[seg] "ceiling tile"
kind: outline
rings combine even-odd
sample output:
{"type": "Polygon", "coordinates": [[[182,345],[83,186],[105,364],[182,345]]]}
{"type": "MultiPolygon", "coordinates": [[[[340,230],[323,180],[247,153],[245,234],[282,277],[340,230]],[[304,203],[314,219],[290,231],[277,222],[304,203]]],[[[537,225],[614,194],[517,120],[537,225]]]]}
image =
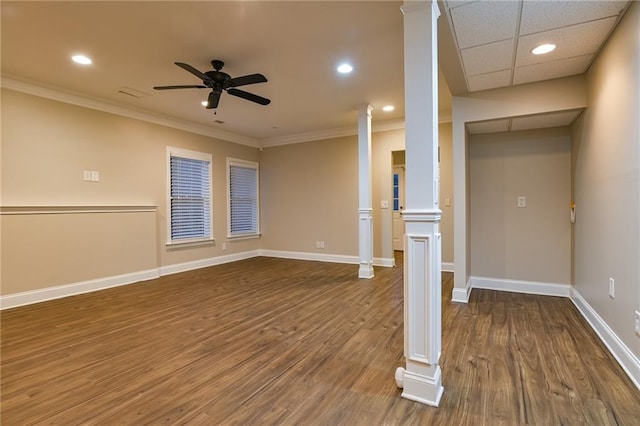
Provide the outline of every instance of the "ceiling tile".
{"type": "Polygon", "coordinates": [[[512,119],[511,130],[513,131],[546,128],[569,126],[577,117],[580,114],[581,110],[573,110],[571,111],[559,112],[520,117],[515,117],[512,119]]]}
{"type": "Polygon", "coordinates": [[[501,71],[473,76],[468,76],[468,86],[470,92],[472,92],[506,86],[510,85],[511,73],[511,69],[501,71]]]}
{"type": "Polygon", "coordinates": [[[481,45],[511,38],[515,36],[519,12],[520,2],[485,1],[467,4],[449,10],[453,24],[455,36],[460,49],[481,45]]]}
{"type": "Polygon", "coordinates": [[[628,5],[629,1],[585,1],[567,0],[559,1],[525,1],[523,4],[520,31],[521,35],[544,31],[551,29],[572,25],[583,22],[591,21],[613,16],[617,16],[628,5]]]}
{"type": "Polygon", "coordinates": [[[509,119],[503,119],[499,120],[493,120],[481,122],[477,122],[467,123],[466,127],[469,134],[480,134],[489,133],[506,132],[509,128],[509,119]]]}
{"type": "Polygon", "coordinates": [[[461,54],[466,74],[471,75],[483,74],[502,70],[510,68],[512,64],[513,48],[513,39],[475,47],[462,50],[461,54]]]}
{"type": "Polygon", "coordinates": [[[517,51],[515,67],[517,67],[545,62],[549,62],[570,57],[580,56],[597,52],[615,24],[617,18],[608,18],[600,20],[535,34],[519,37],[517,51]],[[554,51],[545,55],[533,55],[530,50],[543,43],[554,43],[557,47],[554,51]]]}
{"type": "Polygon", "coordinates": [[[587,68],[591,62],[593,55],[585,55],[578,57],[563,59],[557,61],[531,65],[523,67],[517,67],[514,72],[513,84],[520,84],[550,79],[579,74],[583,73],[587,68]]]}

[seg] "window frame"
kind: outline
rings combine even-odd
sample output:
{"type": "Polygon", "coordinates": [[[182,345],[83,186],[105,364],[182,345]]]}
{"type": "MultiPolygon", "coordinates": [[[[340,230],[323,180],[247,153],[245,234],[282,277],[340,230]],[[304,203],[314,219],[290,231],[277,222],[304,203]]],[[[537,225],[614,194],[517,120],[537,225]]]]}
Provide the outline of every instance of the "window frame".
{"type": "Polygon", "coordinates": [[[227,157],[227,239],[231,240],[259,238],[261,234],[260,231],[260,176],[259,163],[254,161],[244,160],[235,158],[227,157]],[[232,222],[231,218],[232,214],[231,185],[231,168],[234,166],[239,167],[250,168],[254,169],[256,173],[256,177],[255,188],[256,192],[255,203],[255,219],[256,227],[253,232],[237,233],[232,233],[232,222]]]}
{"type": "Polygon", "coordinates": [[[214,236],[213,205],[213,159],[210,153],[199,152],[181,148],[167,146],[166,164],[167,166],[167,232],[166,243],[167,247],[195,245],[206,245],[211,244],[215,241],[214,236]],[[172,181],[171,176],[171,157],[176,157],[195,160],[204,161],[208,163],[209,199],[209,235],[203,237],[174,239],[172,237],[172,206],[171,185],[172,181]]]}

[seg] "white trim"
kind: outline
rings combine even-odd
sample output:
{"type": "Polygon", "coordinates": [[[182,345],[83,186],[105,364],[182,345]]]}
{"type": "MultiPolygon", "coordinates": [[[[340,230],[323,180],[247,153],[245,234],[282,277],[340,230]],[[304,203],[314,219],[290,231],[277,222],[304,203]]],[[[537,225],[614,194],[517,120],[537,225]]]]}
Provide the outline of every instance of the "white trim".
{"type": "Polygon", "coordinates": [[[452,292],[452,302],[461,303],[468,303],[470,295],[472,290],[471,283],[471,278],[469,278],[466,283],[465,288],[454,288],[452,292]]]}
{"type": "Polygon", "coordinates": [[[573,303],[614,357],[638,389],[640,390],[640,359],[633,354],[633,353],[598,314],[580,294],[575,287],[572,287],[570,297],[573,303]]]}
{"type": "Polygon", "coordinates": [[[251,250],[253,251],[248,251],[198,260],[164,266],[159,267],[159,272],[160,276],[170,275],[173,274],[217,265],[224,264],[247,259],[259,256],[259,250],[251,250]]]}
{"type": "Polygon", "coordinates": [[[394,258],[378,258],[374,257],[373,260],[373,264],[374,266],[387,267],[394,267],[396,266],[394,258]]]}
{"type": "Polygon", "coordinates": [[[480,277],[470,277],[471,288],[475,288],[504,291],[551,296],[569,297],[570,293],[570,284],[550,283],[503,279],[480,277]]]}
{"type": "Polygon", "coordinates": [[[136,272],[108,277],[95,279],[76,283],[52,287],[2,296],[0,296],[0,310],[12,308],[66,297],[110,288],[134,283],[147,280],[154,279],[159,277],[157,268],[148,270],[136,272]]]}
{"type": "Polygon", "coordinates": [[[444,272],[454,272],[454,264],[451,262],[442,262],[441,265],[441,271],[444,272]]]}
{"type": "MultiPolygon", "coordinates": [[[[281,258],[288,259],[303,260],[325,262],[350,264],[359,265],[359,256],[342,255],[307,252],[301,252],[259,249],[259,256],[281,258]]],[[[391,258],[373,258],[373,266],[390,267],[395,267],[395,259],[391,258]]]]}
{"type": "Polygon", "coordinates": [[[31,82],[8,76],[2,76],[1,87],[40,97],[87,108],[131,118],[177,129],[214,138],[257,148],[260,147],[260,142],[256,139],[192,122],[145,111],[95,98],[91,98],[82,94],[69,92],[56,87],[46,87],[39,83],[31,82]]]}

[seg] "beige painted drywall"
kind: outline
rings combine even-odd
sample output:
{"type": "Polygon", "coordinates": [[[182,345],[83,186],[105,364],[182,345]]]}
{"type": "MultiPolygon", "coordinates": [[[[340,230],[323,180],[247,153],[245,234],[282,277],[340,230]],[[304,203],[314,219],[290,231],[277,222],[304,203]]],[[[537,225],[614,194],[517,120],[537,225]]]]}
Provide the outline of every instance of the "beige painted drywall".
{"type": "Polygon", "coordinates": [[[271,250],[354,256],[358,255],[358,195],[357,138],[350,136],[326,140],[264,148],[261,153],[260,160],[262,237],[261,249],[271,250]],[[316,248],[316,241],[325,241],[324,249],[316,248]]]}
{"type": "Polygon", "coordinates": [[[560,284],[570,284],[571,227],[569,220],[571,151],[570,132],[568,127],[542,130],[498,133],[471,136],[469,144],[470,178],[470,190],[471,276],[478,277],[560,284]],[[526,208],[517,208],[517,199],[520,195],[526,197],[526,208]]]}
{"type": "MultiPolygon", "coordinates": [[[[222,243],[226,238],[226,156],[256,161],[260,158],[257,149],[129,118],[3,89],[2,94],[2,200],[2,206],[60,206],[149,205],[158,206],[154,224],[154,232],[156,268],[210,258],[259,248],[259,240],[229,241],[228,250],[222,251],[222,243]],[[167,145],[213,154],[213,207],[215,245],[168,250],[165,244],[167,239],[167,145]],[[94,170],[100,173],[100,182],[83,182],[83,170],[94,170]]],[[[64,249],[62,259],[47,255],[67,243],[54,238],[64,228],[62,224],[48,227],[39,222],[45,216],[26,216],[19,220],[5,216],[2,221],[2,294],[91,279],[104,278],[103,274],[135,272],[150,268],[147,254],[140,256],[136,249],[139,233],[125,226],[117,231],[128,238],[118,242],[124,264],[98,268],[93,252],[99,251],[102,241],[98,239],[64,249]],[[35,279],[30,281],[21,276],[17,268],[7,268],[10,263],[50,266],[54,259],[65,263],[55,266],[75,271],[73,275],[64,275],[64,283],[56,279],[46,283],[35,279]],[[18,253],[28,253],[15,245],[15,228],[19,225],[25,233],[24,240],[40,245],[31,258],[18,261],[18,253]],[[26,226],[32,220],[34,227],[26,226]]],[[[105,229],[109,229],[110,215],[99,215],[81,223],[102,227],[95,221],[98,216],[105,222],[105,229]]],[[[80,225],[80,217],[73,216],[70,220],[78,220],[80,225]]]]}
{"type": "Polygon", "coordinates": [[[439,206],[442,211],[442,218],[440,224],[440,231],[442,235],[442,263],[453,264],[454,260],[454,239],[453,204],[453,190],[454,186],[453,175],[453,157],[452,134],[452,123],[439,123],[440,169],[440,195],[439,206]],[[445,201],[449,199],[449,206],[445,201]]]}
{"type": "Polygon", "coordinates": [[[454,182],[454,230],[455,234],[454,255],[455,272],[454,277],[454,287],[461,290],[468,289],[471,263],[471,254],[469,248],[470,233],[469,224],[470,215],[469,206],[469,186],[467,134],[464,124],[468,122],[582,108],[586,106],[586,97],[585,80],[582,75],[473,93],[462,96],[453,96],[453,129],[452,127],[454,182]]]}
{"type": "Polygon", "coordinates": [[[587,74],[587,108],[580,119],[574,125],[573,174],[576,209],[576,223],[574,229],[574,285],[580,294],[634,354],[640,358],[640,336],[634,333],[634,310],[640,309],[640,84],[640,5],[633,1],[626,14],[587,74]],[[615,278],[615,299],[608,296],[608,278],[615,278]]]}

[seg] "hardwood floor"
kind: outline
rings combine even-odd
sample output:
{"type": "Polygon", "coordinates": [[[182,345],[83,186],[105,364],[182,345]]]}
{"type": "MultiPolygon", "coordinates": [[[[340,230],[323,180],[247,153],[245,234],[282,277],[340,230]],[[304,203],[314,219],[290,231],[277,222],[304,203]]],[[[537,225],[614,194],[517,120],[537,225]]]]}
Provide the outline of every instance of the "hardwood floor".
{"type": "Polygon", "coordinates": [[[452,274],[443,273],[443,348],[441,361],[445,391],[438,409],[402,399],[393,379],[395,367],[403,365],[402,267],[377,269],[373,280],[357,280],[357,266],[268,258],[258,258],[174,275],[140,283],[1,312],[1,421],[3,425],[53,424],[180,424],[413,425],[499,425],[640,424],[640,394],[568,299],[474,289],[468,304],[451,304],[452,274]]]}

